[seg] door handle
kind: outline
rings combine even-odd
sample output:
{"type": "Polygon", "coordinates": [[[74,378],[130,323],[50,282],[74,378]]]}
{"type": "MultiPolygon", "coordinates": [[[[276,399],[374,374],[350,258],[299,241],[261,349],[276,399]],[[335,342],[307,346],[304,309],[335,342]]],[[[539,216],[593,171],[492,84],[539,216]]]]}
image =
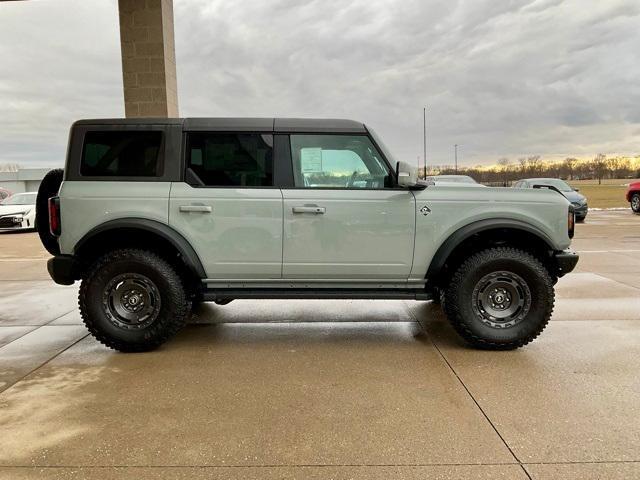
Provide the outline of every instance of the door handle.
{"type": "Polygon", "coordinates": [[[211,206],[201,205],[182,205],[178,208],[180,212],[193,212],[206,213],[210,213],[212,212],[212,208],[211,206]]]}
{"type": "Polygon", "coordinates": [[[300,213],[324,214],[326,210],[325,207],[313,206],[296,206],[292,208],[293,214],[300,213]]]}

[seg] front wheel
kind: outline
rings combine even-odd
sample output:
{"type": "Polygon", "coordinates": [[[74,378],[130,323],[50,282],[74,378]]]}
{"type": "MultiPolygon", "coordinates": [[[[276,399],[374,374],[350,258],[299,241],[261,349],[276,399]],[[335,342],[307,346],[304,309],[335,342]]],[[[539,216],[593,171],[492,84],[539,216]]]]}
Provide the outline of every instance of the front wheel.
{"type": "Polygon", "coordinates": [[[630,204],[631,208],[634,213],[640,213],[640,193],[634,193],[631,198],[630,204]]]}
{"type": "Polygon", "coordinates": [[[135,249],[122,249],[107,253],[97,260],[82,281],[79,294],[79,302],[82,319],[93,336],[106,346],[124,352],[136,352],[154,349],[171,337],[186,323],[190,312],[191,302],[179,274],[166,260],[154,253],[148,251],[135,249]]]}
{"type": "Polygon", "coordinates": [[[469,258],[457,269],[445,291],[445,311],[452,325],[467,342],[478,348],[502,350],[514,349],[525,345],[537,337],[547,325],[552,313],[554,302],[553,280],[547,270],[538,259],[525,252],[514,248],[501,247],[480,251],[469,258]]]}

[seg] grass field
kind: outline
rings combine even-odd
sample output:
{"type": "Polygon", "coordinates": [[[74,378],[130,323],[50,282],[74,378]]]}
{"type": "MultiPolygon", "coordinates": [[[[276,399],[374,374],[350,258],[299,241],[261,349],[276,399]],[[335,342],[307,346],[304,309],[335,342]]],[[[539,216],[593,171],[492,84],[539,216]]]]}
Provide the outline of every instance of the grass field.
{"type": "Polygon", "coordinates": [[[597,180],[580,180],[567,182],[573,187],[579,189],[581,193],[587,197],[588,203],[590,208],[602,208],[625,207],[630,207],[626,201],[625,196],[627,185],[634,180],[624,179],[607,179],[602,181],[602,185],[598,185],[597,180]]]}

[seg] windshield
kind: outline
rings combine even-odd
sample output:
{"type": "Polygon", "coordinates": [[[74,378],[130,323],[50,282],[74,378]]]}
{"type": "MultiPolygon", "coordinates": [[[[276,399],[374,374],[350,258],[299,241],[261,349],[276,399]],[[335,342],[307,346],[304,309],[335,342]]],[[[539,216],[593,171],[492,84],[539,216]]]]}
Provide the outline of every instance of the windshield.
{"type": "Polygon", "coordinates": [[[562,180],[558,179],[535,179],[530,182],[534,185],[549,185],[553,186],[559,190],[563,192],[569,192],[573,190],[567,183],[562,180]]]}
{"type": "Polygon", "coordinates": [[[5,199],[4,201],[0,202],[3,205],[33,205],[36,203],[36,199],[37,193],[21,193],[19,194],[15,194],[5,199]]]}

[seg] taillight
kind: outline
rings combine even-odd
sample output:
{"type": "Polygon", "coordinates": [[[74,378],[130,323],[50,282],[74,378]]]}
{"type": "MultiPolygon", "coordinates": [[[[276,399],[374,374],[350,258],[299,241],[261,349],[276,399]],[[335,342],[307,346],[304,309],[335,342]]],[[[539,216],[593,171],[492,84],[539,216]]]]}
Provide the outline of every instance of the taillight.
{"type": "Polygon", "coordinates": [[[56,237],[59,237],[61,232],[60,204],[59,196],[49,198],[49,225],[51,234],[56,237]]]}
{"type": "Polygon", "coordinates": [[[575,217],[574,208],[571,204],[569,207],[568,214],[568,234],[569,238],[573,238],[574,237],[575,225],[575,217]]]}

